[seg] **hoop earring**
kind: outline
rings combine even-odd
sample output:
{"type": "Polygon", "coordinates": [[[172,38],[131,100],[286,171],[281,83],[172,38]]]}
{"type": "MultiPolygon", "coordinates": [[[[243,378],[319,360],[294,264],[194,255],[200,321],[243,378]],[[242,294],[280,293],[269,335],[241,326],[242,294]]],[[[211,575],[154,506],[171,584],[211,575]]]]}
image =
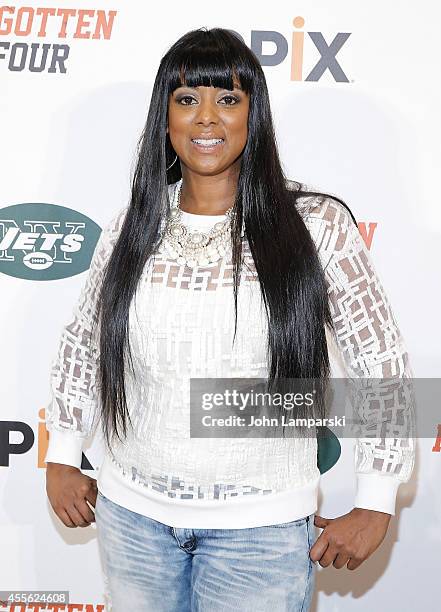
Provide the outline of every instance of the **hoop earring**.
{"type": "Polygon", "coordinates": [[[178,158],[178,157],[176,154],[174,161],[166,168],[166,172],[174,165],[178,158]]]}

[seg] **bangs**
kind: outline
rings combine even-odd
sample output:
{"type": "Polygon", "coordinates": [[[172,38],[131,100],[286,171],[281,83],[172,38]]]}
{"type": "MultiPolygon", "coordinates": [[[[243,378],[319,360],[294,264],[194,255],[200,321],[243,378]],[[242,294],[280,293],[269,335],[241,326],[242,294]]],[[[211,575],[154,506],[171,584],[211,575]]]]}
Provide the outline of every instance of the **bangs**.
{"type": "Polygon", "coordinates": [[[223,36],[217,36],[212,32],[197,31],[201,38],[197,42],[193,39],[190,45],[184,44],[174,48],[169,59],[168,82],[168,93],[170,94],[180,86],[196,87],[200,86],[220,88],[230,90],[235,89],[235,83],[248,94],[252,92],[255,75],[255,67],[252,60],[241,48],[243,44],[237,37],[231,34],[226,41],[223,36]]]}

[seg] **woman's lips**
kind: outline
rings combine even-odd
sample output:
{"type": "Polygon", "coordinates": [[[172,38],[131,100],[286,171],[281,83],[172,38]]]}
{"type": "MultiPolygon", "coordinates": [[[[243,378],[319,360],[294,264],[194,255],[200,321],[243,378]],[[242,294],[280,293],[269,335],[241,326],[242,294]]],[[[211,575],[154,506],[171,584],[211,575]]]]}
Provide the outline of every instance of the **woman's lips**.
{"type": "Polygon", "coordinates": [[[205,139],[199,138],[197,139],[191,139],[192,145],[200,152],[206,153],[210,153],[217,150],[224,145],[224,139],[215,139],[213,138],[209,139],[205,139]]]}

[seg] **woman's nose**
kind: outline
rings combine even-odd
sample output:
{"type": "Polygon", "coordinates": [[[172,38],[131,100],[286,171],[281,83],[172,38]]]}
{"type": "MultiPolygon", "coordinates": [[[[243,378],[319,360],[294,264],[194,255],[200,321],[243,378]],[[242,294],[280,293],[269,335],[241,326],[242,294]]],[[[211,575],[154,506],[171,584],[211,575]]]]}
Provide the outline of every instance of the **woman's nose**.
{"type": "Polygon", "coordinates": [[[196,122],[205,125],[207,125],[218,122],[218,114],[216,104],[208,100],[204,101],[201,101],[198,107],[198,111],[196,117],[196,122]]]}

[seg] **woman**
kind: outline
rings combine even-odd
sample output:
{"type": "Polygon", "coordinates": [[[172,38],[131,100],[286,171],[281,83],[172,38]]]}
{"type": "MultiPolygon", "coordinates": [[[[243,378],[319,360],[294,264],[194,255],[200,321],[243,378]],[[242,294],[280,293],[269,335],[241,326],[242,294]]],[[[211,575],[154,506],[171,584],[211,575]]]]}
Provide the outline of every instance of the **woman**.
{"type": "Polygon", "coordinates": [[[319,478],[316,435],[287,438],[190,438],[188,429],[190,378],[268,378],[270,384],[290,378],[328,379],[330,370],[326,330],[331,331],[345,360],[350,377],[410,376],[408,360],[397,325],[350,210],[338,198],[300,189],[300,184],[285,180],[277,153],[265,77],[256,57],[234,33],[221,29],[191,31],[176,42],[162,59],[156,78],[134,178],[130,204],[119,211],[102,233],[73,319],[64,329],[52,374],[53,401],[46,411],[50,440],[47,460],[47,492],[53,508],[66,527],[88,526],[95,518],[87,500],[95,509],[99,546],[112,609],[162,610],[183,612],[187,610],[309,610],[313,590],[315,562],[354,569],[382,543],[394,508],[397,486],[408,479],[413,466],[413,447],[396,440],[358,439],[357,444],[357,494],[353,510],[334,520],[315,516],[319,478]],[[97,483],[80,472],[82,443],[101,423],[106,443],[106,452],[97,483]],[[313,523],[324,530],[315,543],[313,523]],[[384,459],[386,450],[394,456],[394,466],[384,459]],[[359,274],[352,278],[349,262],[359,274]]]}

